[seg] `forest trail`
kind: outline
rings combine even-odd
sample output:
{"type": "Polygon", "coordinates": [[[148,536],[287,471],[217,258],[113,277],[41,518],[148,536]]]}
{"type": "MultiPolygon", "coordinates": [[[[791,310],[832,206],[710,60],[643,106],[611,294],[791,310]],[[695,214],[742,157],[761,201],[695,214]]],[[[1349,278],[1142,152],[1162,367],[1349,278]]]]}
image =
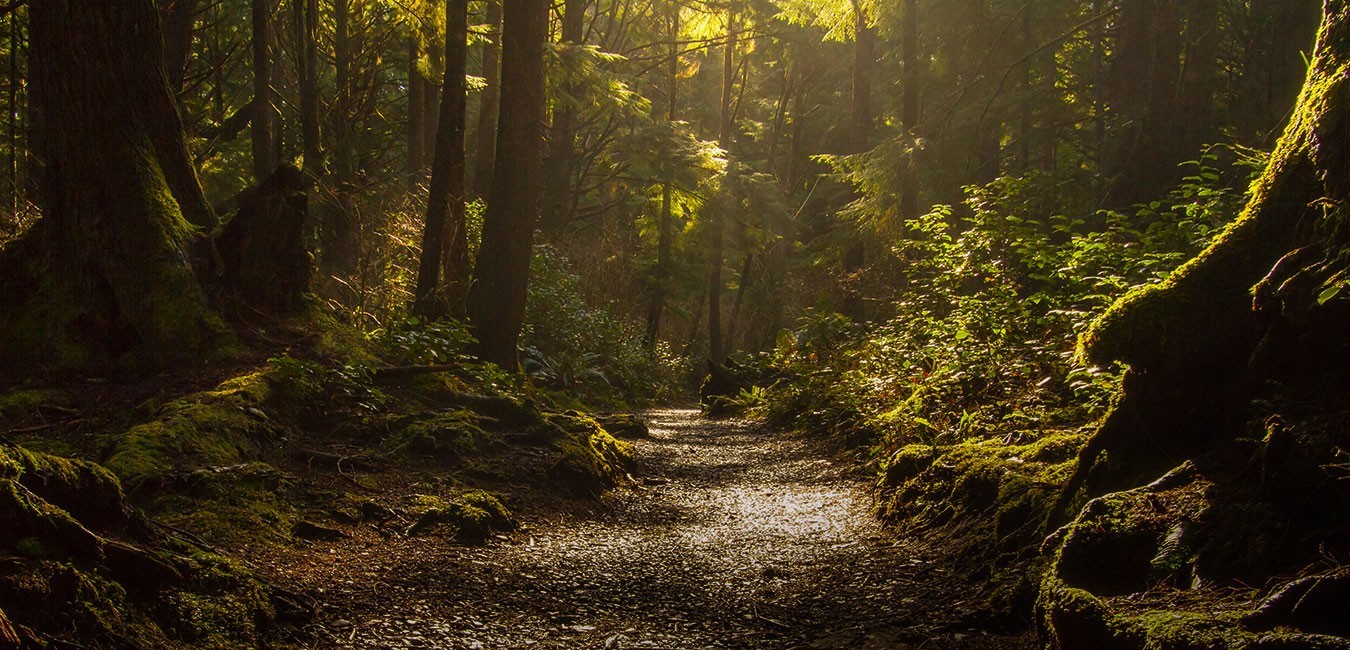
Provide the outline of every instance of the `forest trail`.
{"type": "Polygon", "coordinates": [[[1018,648],[1025,639],[954,632],[936,623],[934,607],[951,606],[950,598],[931,598],[945,571],[917,557],[873,518],[865,478],[853,462],[833,459],[818,443],[743,422],[707,420],[691,409],[650,412],[652,437],[635,442],[640,478],[597,502],[550,500],[522,508],[523,529],[484,548],[464,547],[436,538],[374,540],[367,548],[334,548],[319,623],[324,647],[369,648],[882,648],[1018,648]]]}

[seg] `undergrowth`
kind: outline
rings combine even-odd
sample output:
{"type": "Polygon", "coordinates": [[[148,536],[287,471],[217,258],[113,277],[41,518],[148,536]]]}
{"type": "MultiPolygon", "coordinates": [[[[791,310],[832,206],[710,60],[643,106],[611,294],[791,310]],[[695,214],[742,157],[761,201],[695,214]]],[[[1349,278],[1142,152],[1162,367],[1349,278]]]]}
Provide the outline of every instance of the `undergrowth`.
{"type": "Polygon", "coordinates": [[[1217,149],[1191,164],[1193,173],[1163,199],[1140,206],[1130,214],[1045,204],[1061,180],[1045,173],[1000,178],[985,186],[967,187],[964,206],[940,205],[908,225],[906,236],[891,243],[904,271],[904,291],[890,320],[863,325],[831,312],[811,311],[794,331],[780,333],[775,351],[759,360],[781,379],[770,386],[747,390],[740,400],[776,422],[833,436],[850,446],[868,448],[883,470],[891,457],[910,444],[943,447],[992,438],[1009,445],[1033,442],[1044,431],[1072,428],[1103,414],[1118,386],[1120,369],[1087,366],[1075,356],[1074,341],[1101,311],[1134,287],[1159,281],[1196,253],[1240,210],[1248,181],[1265,158],[1245,151],[1229,173],[1220,174],[1217,149]]]}

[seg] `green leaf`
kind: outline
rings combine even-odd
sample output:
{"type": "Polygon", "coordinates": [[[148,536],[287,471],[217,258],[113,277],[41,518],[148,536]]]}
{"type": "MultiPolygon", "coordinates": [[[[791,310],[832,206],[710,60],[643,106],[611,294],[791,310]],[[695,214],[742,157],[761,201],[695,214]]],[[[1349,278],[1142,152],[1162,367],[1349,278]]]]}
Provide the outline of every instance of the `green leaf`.
{"type": "Polygon", "coordinates": [[[1337,297],[1350,281],[1341,281],[1327,288],[1320,293],[1317,299],[1318,305],[1323,305],[1337,297]]]}

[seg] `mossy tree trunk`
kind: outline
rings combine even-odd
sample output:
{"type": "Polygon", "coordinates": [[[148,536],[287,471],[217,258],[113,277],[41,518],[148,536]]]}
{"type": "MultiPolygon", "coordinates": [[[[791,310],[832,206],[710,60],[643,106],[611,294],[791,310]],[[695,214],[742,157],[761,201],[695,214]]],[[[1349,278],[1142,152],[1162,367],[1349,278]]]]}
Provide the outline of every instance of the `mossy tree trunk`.
{"type": "Polygon", "coordinates": [[[67,370],[110,367],[138,371],[190,362],[211,356],[224,329],[205,300],[194,267],[203,233],[214,227],[217,219],[202,194],[184,142],[183,130],[162,64],[162,40],[154,1],[85,2],[47,0],[30,4],[31,52],[30,79],[35,117],[34,147],[43,163],[38,191],[44,218],[0,256],[0,332],[5,332],[0,362],[9,369],[67,370]]]}
{"type": "Polygon", "coordinates": [[[1343,375],[1350,353],[1344,326],[1350,319],[1350,168],[1350,0],[1328,0],[1311,68],[1292,120],[1242,215],[1208,249],[1161,284],[1133,292],[1115,305],[1086,333],[1080,344],[1083,356],[1095,365],[1119,361],[1130,365],[1121,396],[1079,458],[1079,467],[1064,492],[1065,505],[1085,484],[1091,492],[1107,491],[1145,480],[1216,442],[1238,434],[1252,396],[1271,379],[1284,382],[1306,381],[1323,371],[1343,375]]]}

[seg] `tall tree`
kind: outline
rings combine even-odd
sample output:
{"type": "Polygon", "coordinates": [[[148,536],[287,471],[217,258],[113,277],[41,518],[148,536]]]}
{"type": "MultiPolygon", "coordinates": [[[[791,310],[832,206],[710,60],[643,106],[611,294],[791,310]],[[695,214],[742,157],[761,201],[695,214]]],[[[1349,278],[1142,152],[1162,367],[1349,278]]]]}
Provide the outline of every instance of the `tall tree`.
{"type": "MultiPolygon", "coordinates": [[[[869,149],[872,136],[873,120],[871,105],[871,69],[875,58],[874,45],[875,36],[866,11],[859,0],[852,0],[852,7],[854,18],[854,44],[850,107],[849,153],[862,153],[869,149]]],[[[858,283],[866,260],[865,243],[861,237],[854,233],[843,254],[842,263],[846,275],[842,313],[857,322],[866,319],[865,306],[858,283]]]]}
{"type": "Polygon", "coordinates": [[[467,238],[465,223],[465,155],[467,30],[468,0],[446,0],[445,74],[442,88],[438,138],[436,143],[415,296],[414,312],[424,317],[436,317],[446,308],[453,312],[460,312],[468,277],[467,238]],[[444,268],[446,289],[443,296],[437,296],[442,267],[444,268]]]}
{"type": "Polygon", "coordinates": [[[153,0],[124,0],[117,2],[36,2],[29,5],[31,47],[30,80],[35,111],[34,143],[43,161],[38,197],[44,217],[0,256],[0,330],[6,333],[6,345],[0,347],[1,360],[12,367],[56,369],[103,368],[142,370],[200,361],[213,355],[223,330],[200,289],[192,262],[200,235],[217,221],[201,190],[185,144],[182,126],[162,63],[162,38],[153,0]]]}
{"type": "Polygon", "coordinates": [[[425,167],[425,107],[424,96],[426,83],[420,71],[421,43],[418,26],[414,23],[410,27],[410,34],[408,38],[407,97],[407,117],[406,134],[408,151],[406,169],[407,181],[410,188],[415,187],[422,179],[422,174],[425,167]]]}
{"type": "Polygon", "coordinates": [[[251,137],[254,178],[260,181],[274,170],[277,163],[273,138],[273,129],[275,122],[271,83],[272,62],[270,54],[270,0],[252,0],[252,42],[254,89],[251,111],[251,137]]]}
{"type": "Polygon", "coordinates": [[[1178,102],[1181,61],[1181,30],[1178,0],[1139,0],[1122,3],[1111,80],[1111,108],[1115,116],[1114,145],[1109,147],[1103,170],[1109,177],[1109,200],[1112,205],[1129,205],[1158,196],[1177,175],[1175,167],[1189,154],[1180,148],[1182,116],[1178,102]]]}
{"type": "Polygon", "coordinates": [[[483,197],[487,195],[490,188],[494,164],[500,96],[501,69],[500,65],[501,45],[502,0],[486,0],[485,23],[489,32],[484,39],[482,54],[482,75],[485,83],[481,92],[475,137],[474,171],[472,190],[476,196],[483,197]]]}
{"type": "Polygon", "coordinates": [[[182,90],[191,55],[200,0],[161,0],[160,17],[163,26],[164,66],[167,73],[171,92],[177,93],[182,90]]]}
{"type": "MultiPolygon", "coordinates": [[[[573,200],[571,183],[575,153],[575,132],[577,117],[576,100],[583,91],[582,86],[574,81],[566,81],[561,88],[559,101],[555,103],[549,137],[549,147],[547,157],[548,167],[552,172],[546,178],[547,187],[545,194],[542,218],[543,227],[547,230],[563,228],[571,217],[570,213],[573,200]]],[[[572,50],[571,55],[575,56],[584,39],[586,8],[589,3],[585,0],[563,0],[560,41],[563,49],[572,50]]]]}
{"type": "Polygon", "coordinates": [[[495,168],[474,275],[466,300],[467,314],[479,344],[479,357],[510,369],[518,368],[517,345],[524,318],[533,236],[539,212],[546,99],[544,72],[544,51],[548,35],[549,0],[513,0],[503,8],[502,108],[497,140],[495,168]]]}
{"type": "Polygon", "coordinates": [[[316,178],[325,174],[320,128],[320,101],[317,42],[318,34],[318,0],[293,0],[297,50],[297,75],[299,84],[301,133],[304,158],[303,169],[307,175],[316,178]]]}
{"type": "MultiPolygon", "coordinates": [[[[718,364],[724,363],[726,358],[725,343],[723,337],[721,311],[721,297],[723,286],[722,274],[724,263],[724,216],[712,210],[709,226],[711,231],[708,328],[709,338],[709,361],[718,364]]],[[[734,58],[738,40],[737,22],[738,8],[736,0],[729,0],[727,7],[727,34],[723,52],[722,83],[719,118],[718,140],[724,149],[729,149],[731,145],[734,115],[732,111],[735,73],[734,58]]]]}
{"type": "Polygon", "coordinates": [[[917,0],[904,0],[902,22],[901,45],[902,49],[901,106],[900,120],[910,151],[900,172],[900,218],[905,221],[916,219],[919,215],[919,184],[915,161],[920,115],[920,62],[918,36],[919,17],[917,0]]]}
{"type": "MultiPolygon", "coordinates": [[[[650,347],[654,346],[659,337],[671,273],[672,256],[673,188],[672,171],[668,169],[662,187],[662,199],[658,238],[658,258],[647,319],[646,344],[650,347]]],[[[672,1],[667,8],[667,17],[669,41],[667,56],[667,123],[673,125],[677,118],[679,69],[679,55],[680,5],[672,1]]]]}

